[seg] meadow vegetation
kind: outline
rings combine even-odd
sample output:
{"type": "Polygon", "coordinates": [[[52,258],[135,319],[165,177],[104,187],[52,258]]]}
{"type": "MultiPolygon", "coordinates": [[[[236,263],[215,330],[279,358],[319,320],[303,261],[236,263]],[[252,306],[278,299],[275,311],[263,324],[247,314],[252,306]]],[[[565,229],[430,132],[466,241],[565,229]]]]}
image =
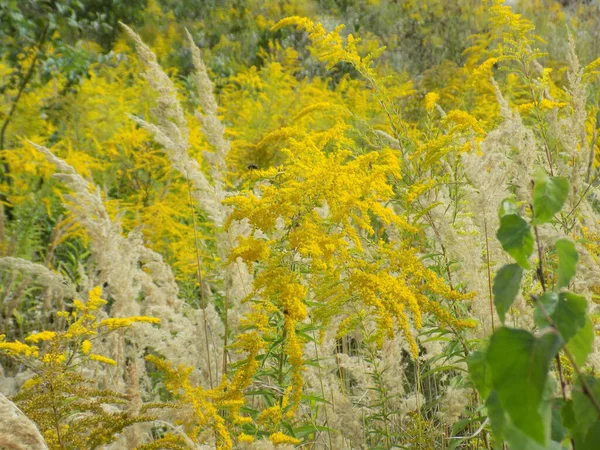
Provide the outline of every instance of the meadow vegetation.
{"type": "Polygon", "coordinates": [[[594,450],[600,447],[600,7],[595,1],[503,0],[237,0],[0,1],[0,394],[0,448],[31,449],[429,449],[594,450]]]}

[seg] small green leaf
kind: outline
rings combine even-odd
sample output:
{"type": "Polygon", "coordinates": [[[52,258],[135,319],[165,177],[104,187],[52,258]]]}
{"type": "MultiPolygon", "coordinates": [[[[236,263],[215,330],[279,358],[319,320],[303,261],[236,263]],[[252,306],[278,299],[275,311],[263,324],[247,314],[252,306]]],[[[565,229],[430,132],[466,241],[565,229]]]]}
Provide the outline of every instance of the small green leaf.
{"type": "Polygon", "coordinates": [[[536,172],[534,180],[533,205],[534,216],[532,224],[537,225],[550,221],[561,209],[567,197],[569,186],[568,180],[564,177],[550,177],[541,169],[536,172]]]}
{"type": "Polygon", "coordinates": [[[567,239],[560,239],[556,241],[555,245],[558,255],[558,276],[557,289],[568,286],[568,285],[576,273],[576,266],[578,259],[578,253],[573,242],[567,239]]]}
{"type": "Polygon", "coordinates": [[[510,308],[519,292],[523,271],[522,267],[517,264],[510,264],[502,267],[497,273],[494,279],[493,290],[494,304],[495,306],[501,321],[504,325],[506,314],[510,308]]]}
{"type": "Polygon", "coordinates": [[[594,335],[594,328],[593,323],[589,316],[585,319],[585,325],[577,331],[577,333],[567,342],[567,348],[573,356],[577,365],[582,366],[593,349],[594,335]]]}
{"type": "Polygon", "coordinates": [[[500,228],[497,233],[497,237],[501,244],[504,250],[508,252],[523,268],[530,269],[528,258],[532,254],[534,246],[533,239],[530,226],[526,221],[516,214],[504,215],[500,220],[500,228]]]}
{"type": "Polygon", "coordinates": [[[545,445],[548,432],[544,418],[540,412],[541,404],[548,375],[550,363],[560,348],[563,340],[555,333],[547,333],[538,338],[524,330],[502,327],[492,335],[487,353],[487,361],[491,371],[493,388],[497,394],[502,406],[507,413],[515,427],[540,444],[545,445]]]}
{"type": "Polygon", "coordinates": [[[510,197],[506,198],[501,202],[498,214],[499,214],[499,219],[506,215],[518,215],[518,209],[516,201],[510,197]]]}
{"type": "Polygon", "coordinates": [[[486,358],[486,353],[477,349],[468,355],[467,359],[468,369],[471,380],[478,391],[482,398],[487,398],[490,392],[491,386],[491,373],[488,366],[486,358]]]}
{"type": "MultiPolygon", "coordinates": [[[[577,295],[570,292],[557,293],[547,292],[538,299],[556,327],[565,342],[569,342],[578,332],[582,328],[586,325],[586,316],[587,302],[583,296],[577,295]]],[[[534,314],[535,323],[540,327],[549,326],[548,322],[539,305],[537,305],[534,314]]]]}

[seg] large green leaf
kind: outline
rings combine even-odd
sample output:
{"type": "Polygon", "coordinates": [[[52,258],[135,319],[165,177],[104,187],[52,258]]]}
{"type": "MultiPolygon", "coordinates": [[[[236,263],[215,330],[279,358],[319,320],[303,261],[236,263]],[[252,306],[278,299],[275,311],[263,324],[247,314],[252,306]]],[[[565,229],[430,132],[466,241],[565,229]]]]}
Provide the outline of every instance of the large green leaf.
{"type": "Polygon", "coordinates": [[[568,285],[576,273],[576,266],[578,259],[578,253],[573,242],[567,239],[560,239],[556,241],[555,245],[558,255],[558,274],[557,289],[568,286],[568,285]]]}
{"type": "Polygon", "coordinates": [[[492,335],[487,353],[487,361],[491,371],[492,384],[502,406],[510,418],[513,425],[529,437],[540,444],[545,445],[549,434],[548,426],[541,413],[542,399],[547,380],[550,363],[560,348],[562,341],[557,333],[547,333],[538,338],[524,330],[502,327],[492,335]]]}
{"type": "Polygon", "coordinates": [[[533,223],[535,225],[541,224],[550,221],[561,209],[567,197],[569,186],[568,180],[564,177],[550,177],[543,170],[539,170],[536,174],[534,180],[533,205],[534,214],[533,223]]]}
{"type": "Polygon", "coordinates": [[[471,380],[475,386],[482,398],[487,398],[490,392],[491,386],[491,373],[488,366],[486,358],[486,353],[477,349],[468,355],[467,359],[468,369],[471,380]]]}
{"type": "MultiPolygon", "coordinates": [[[[564,450],[560,443],[555,440],[550,440],[550,431],[554,426],[553,422],[552,407],[554,403],[551,398],[552,394],[549,390],[550,386],[546,386],[545,393],[546,398],[541,412],[544,422],[544,427],[547,428],[547,439],[549,443],[544,445],[539,443],[527,435],[519,428],[514,425],[512,421],[503,408],[496,392],[492,391],[486,402],[487,411],[494,439],[499,447],[496,448],[502,448],[502,442],[507,441],[511,450],[564,450]]],[[[557,418],[560,421],[560,411],[557,418]]]]}
{"type": "Polygon", "coordinates": [[[494,305],[495,306],[501,321],[504,325],[506,314],[510,308],[519,292],[523,271],[522,267],[517,264],[510,264],[502,267],[497,273],[494,279],[493,290],[494,305]]]}
{"type": "Polygon", "coordinates": [[[585,320],[585,325],[577,331],[577,333],[567,342],[567,348],[571,353],[574,358],[577,365],[580,366],[584,364],[588,355],[593,351],[594,333],[594,325],[589,315],[585,320]]]}
{"type": "Polygon", "coordinates": [[[533,239],[530,226],[523,218],[515,214],[504,215],[500,220],[500,228],[497,233],[497,237],[505,251],[507,251],[523,268],[530,269],[528,258],[533,251],[533,239]]]}
{"type": "Polygon", "coordinates": [[[491,391],[491,392],[486,401],[486,405],[488,416],[490,420],[491,429],[495,440],[501,443],[505,438],[505,433],[507,426],[508,419],[499,399],[497,391],[491,391]]]}

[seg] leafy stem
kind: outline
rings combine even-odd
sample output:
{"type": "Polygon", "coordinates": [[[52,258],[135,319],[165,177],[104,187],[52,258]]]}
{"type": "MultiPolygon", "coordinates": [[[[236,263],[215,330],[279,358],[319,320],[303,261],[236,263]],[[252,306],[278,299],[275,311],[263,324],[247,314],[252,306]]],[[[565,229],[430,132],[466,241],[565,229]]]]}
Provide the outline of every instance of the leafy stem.
{"type": "MultiPolygon", "coordinates": [[[[584,393],[588,398],[600,416],[600,402],[595,397],[581,370],[575,361],[573,356],[566,346],[563,346],[562,350],[569,361],[570,364],[577,375],[582,387],[584,393]]],[[[545,320],[547,321],[553,332],[559,334],[558,327],[547,311],[542,303],[537,296],[530,294],[531,297],[539,308],[543,315],[545,320]]]]}

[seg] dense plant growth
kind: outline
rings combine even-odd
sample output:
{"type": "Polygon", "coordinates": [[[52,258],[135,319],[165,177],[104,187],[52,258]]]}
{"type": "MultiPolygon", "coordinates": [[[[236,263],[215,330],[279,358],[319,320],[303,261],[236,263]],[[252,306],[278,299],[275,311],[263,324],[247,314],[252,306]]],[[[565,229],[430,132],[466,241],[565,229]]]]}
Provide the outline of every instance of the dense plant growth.
{"type": "Polygon", "coordinates": [[[58,1],[1,2],[0,114],[0,391],[15,404],[0,397],[0,447],[67,449],[307,448],[344,449],[593,449],[600,448],[600,357],[597,302],[600,294],[599,132],[600,53],[597,3],[524,0],[511,6],[500,0],[210,1],[58,1]]]}

